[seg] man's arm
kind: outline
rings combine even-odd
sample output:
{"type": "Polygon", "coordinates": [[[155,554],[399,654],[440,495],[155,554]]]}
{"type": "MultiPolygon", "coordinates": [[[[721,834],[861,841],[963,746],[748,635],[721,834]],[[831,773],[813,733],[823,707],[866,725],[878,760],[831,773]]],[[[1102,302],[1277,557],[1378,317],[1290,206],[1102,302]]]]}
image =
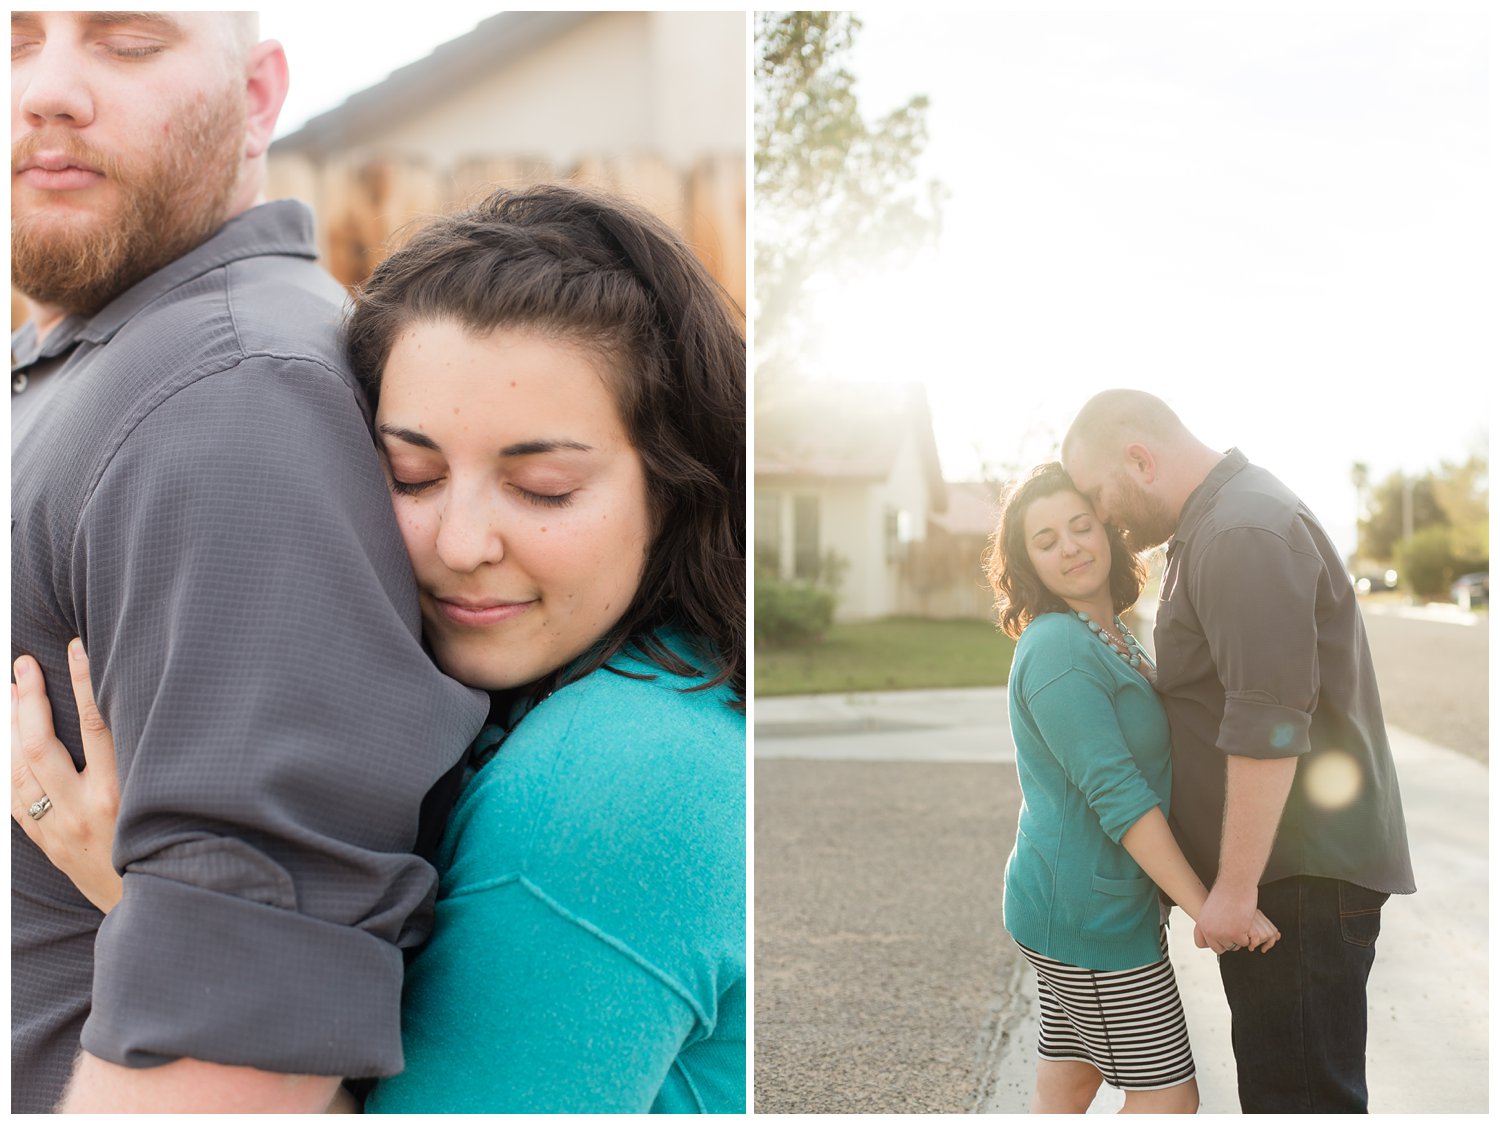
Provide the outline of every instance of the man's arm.
{"type": "Polygon", "coordinates": [[[1195,941],[1219,954],[1232,946],[1245,947],[1257,905],[1259,881],[1270,858],[1300,756],[1311,749],[1308,732],[1319,689],[1317,611],[1318,585],[1326,579],[1319,556],[1299,537],[1300,524],[1284,535],[1259,527],[1234,528],[1221,533],[1203,547],[1190,578],[1191,593],[1225,694],[1225,710],[1216,745],[1226,756],[1226,794],[1218,873],[1195,927],[1195,941]]]}
{"type": "Polygon", "coordinates": [[[82,1048],[113,1066],[89,1068],[79,1094],[112,1107],[143,1087],[172,1101],[177,1061],[207,1058],[275,1074],[237,1093],[281,1091],[281,1074],[382,1075],[400,1070],[399,1014],[403,948],[424,937],[435,872],[412,853],[423,796],[453,764],[484,717],[483,701],[441,676],[420,649],[410,578],[371,441],[347,387],[313,364],[255,356],[176,392],[133,427],[88,501],[74,548],[73,574],[87,575],[85,635],[101,709],[115,734],[123,783],[113,859],[124,873],[123,898],[102,923],[95,947],[92,1009],[82,1031],[82,1048]]]}
{"type": "Polygon", "coordinates": [[[185,1058],[156,1068],[134,1069],[107,1062],[83,1051],[59,1112],[160,1113],[190,1112],[213,1113],[317,1113],[327,1111],[338,1091],[341,1079],[334,1077],[278,1074],[246,1068],[209,1063],[185,1058]]]}
{"type": "Polygon", "coordinates": [[[1258,885],[1272,849],[1279,820],[1295,775],[1297,758],[1259,759],[1231,755],[1227,760],[1226,804],[1218,876],[1196,920],[1195,942],[1220,954],[1230,945],[1245,946],[1258,902],[1258,885]]]}

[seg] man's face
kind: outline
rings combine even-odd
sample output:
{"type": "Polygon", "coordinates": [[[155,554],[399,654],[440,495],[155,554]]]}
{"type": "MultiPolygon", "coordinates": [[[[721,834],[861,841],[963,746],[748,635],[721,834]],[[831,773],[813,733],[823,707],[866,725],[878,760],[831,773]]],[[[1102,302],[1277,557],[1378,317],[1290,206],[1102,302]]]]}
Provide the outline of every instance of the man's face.
{"type": "Polygon", "coordinates": [[[90,314],[146,276],[199,245],[227,219],[244,162],[246,109],[243,66],[237,62],[223,13],[20,12],[12,14],[12,281],[33,300],[64,312],[90,314]]]}
{"type": "Polygon", "coordinates": [[[1098,519],[1119,529],[1131,553],[1138,553],[1163,543],[1175,533],[1177,522],[1164,501],[1145,490],[1132,474],[1129,465],[1102,457],[1092,450],[1072,449],[1064,466],[1079,492],[1090,502],[1098,519]]]}

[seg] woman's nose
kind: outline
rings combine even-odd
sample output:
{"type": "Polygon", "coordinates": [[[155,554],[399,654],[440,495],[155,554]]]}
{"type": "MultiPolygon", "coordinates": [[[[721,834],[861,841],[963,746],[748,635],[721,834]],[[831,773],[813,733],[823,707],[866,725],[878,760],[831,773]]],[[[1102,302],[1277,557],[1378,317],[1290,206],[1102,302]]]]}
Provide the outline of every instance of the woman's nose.
{"type": "Polygon", "coordinates": [[[504,556],[503,539],[500,530],[496,500],[480,492],[455,492],[450,497],[441,514],[436,546],[439,558],[450,570],[461,573],[471,572],[485,565],[499,562],[504,556]]]}

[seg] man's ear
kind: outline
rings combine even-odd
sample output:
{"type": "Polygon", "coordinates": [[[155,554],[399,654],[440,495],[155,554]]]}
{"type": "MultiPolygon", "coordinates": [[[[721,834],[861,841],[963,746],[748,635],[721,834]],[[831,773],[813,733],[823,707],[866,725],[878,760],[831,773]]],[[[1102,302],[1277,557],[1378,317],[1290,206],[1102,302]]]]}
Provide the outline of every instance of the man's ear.
{"type": "Polygon", "coordinates": [[[1126,447],[1126,466],[1144,484],[1154,483],[1158,470],[1152,451],[1144,444],[1135,441],[1126,447]]]}
{"type": "Polygon", "coordinates": [[[246,159],[253,160],[263,155],[269,146],[289,85],[288,65],[282,46],[273,39],[259,43],[250,50],[247,65],[246,96],[247,104],[246,159]]]}

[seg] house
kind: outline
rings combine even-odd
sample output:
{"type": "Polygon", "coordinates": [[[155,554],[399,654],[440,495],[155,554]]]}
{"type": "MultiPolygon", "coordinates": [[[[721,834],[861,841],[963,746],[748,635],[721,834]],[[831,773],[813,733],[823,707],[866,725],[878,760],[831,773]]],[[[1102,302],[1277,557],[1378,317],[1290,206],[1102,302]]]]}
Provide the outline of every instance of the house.
{"type": "Polygon", "coordinates": [[[455,208],[498,185],[519,186],[554,180],[577,180],[620,192],[650,208],[683,234],[742,309],[746,301],[745,86],[746,22],[743,12],[513,12],[499,13],[274,142],[270,149],[270,195],[307,199],[318,213],[321,255],[333,275],[351,285],[361,281],[388,250],[393,236],[414,219],[455,208]]]}
{"type": "Polygon", "coordinates": [[[909,554],[903,568],[898,609],[902,615],[942,618],[971,618],[995,621],[994,594],[984,573],[984,559],[999,516],[1000,483],[989,481],[946,482],[947,502],[943,510],[930,513],[925,540],[909,554]]]}
{"type": "Polygon", "coordinates": [[[755,573],[790,580],[836,579],[836,620],[853,621],[893,615],[911,602],[902,596],[902,570],[915,545],[926,537],[931,516],[944,511],[948,503],[924,387],[919,383],[864,383],[830,380],[778,380],[774,387],[758,388],[755,421],[755,573]]]}

